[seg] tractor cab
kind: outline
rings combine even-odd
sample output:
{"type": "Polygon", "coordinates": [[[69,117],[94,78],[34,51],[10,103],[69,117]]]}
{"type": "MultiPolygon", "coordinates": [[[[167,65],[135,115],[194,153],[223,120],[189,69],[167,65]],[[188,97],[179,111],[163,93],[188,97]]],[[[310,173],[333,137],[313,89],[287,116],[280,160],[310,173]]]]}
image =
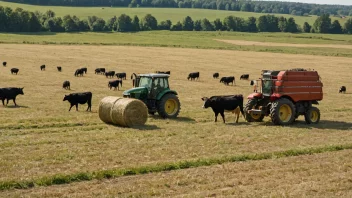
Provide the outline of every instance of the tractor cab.
{"type": "Polygon", "coordinates": [[[167,74],[141,74],[136,76],[134,80],[134,88],[125,91],[123,94],[124,97],[136,98],[144,102],[147,106],[150,114],[154,114],[156,111],[160,115],[165,118],[172,118],[177,117],[180,109],[180,103],[177,97],[177,92],[169,89],[169,80],[168,82],[169,75],[167,74]]]}

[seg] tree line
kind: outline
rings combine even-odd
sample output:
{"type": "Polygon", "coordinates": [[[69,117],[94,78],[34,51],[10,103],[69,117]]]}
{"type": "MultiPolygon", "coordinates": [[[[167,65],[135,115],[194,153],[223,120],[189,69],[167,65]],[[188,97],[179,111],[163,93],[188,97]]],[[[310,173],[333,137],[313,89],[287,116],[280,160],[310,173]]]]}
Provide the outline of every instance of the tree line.
{"type": "Polygon", "coordinates": [[[289,32],[294,33],[298,32],[325,33],[329,33],[340,34],[345,33],[352,34],[352,19],[348,19],[343,28],[337,19],[332,22],[329,14],[324,14],[317,18],[313,25],[306,23],[301,27],[297,25],[293,17],[288,18],[271,15],[263,15],[258,18],[252,17],[246,19],[234,16],[226,16],[223,20],[217,19],[211,21],[205,18],[200,20],[193,20],[190,16],[186,16],[183,20],[174,24],[169,20],[158,22],[156,18],[150,14],[147,14],[139,20],[138,16],[131,17],[125,14],[118,16],[114,16],[106,21],[100,17],[94,16],[90,16],[86,19],[82,20],[75,16],[67,15],[61,18],[56,16],[55,12],[49,10],[44,13],[38,12],[30,12],[17,7],[14,11],[8,7],[4,7],[0,6],[0,32],[37,32],[41,31],[60,32],[95,31],[135,32],[140,31],[159,30],[182,31],[228,31],[251,32],[289,32]]]}
{"type": "Polygon", "coordinates": [[[263,13],[274,13],[298,15],[298,16],[317,15],[327,14],[345,16],[349,15],[352,16],[352,6],[336,5],[325,5],[302,3],[289,2],[265,1],[237,0],[5,0],[3,1],[39,5],[69,6],[94,6],[117,7],[160,7],[167,8],[190,8],[211,9],[224,10],[241,11],[263,13]]]}

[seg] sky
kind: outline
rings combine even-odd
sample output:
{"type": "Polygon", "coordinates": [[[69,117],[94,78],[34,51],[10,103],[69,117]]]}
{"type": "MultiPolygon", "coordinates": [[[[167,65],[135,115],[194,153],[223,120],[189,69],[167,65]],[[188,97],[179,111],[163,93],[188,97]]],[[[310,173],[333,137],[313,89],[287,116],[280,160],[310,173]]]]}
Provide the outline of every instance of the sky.
{"type": "Polygon", "coordinates": [[[269,1],[279,1],[296,2],[308,3],[325,4],[333,4],[348,5],[352,5],[352,0],[266,0],[269,1]]]}

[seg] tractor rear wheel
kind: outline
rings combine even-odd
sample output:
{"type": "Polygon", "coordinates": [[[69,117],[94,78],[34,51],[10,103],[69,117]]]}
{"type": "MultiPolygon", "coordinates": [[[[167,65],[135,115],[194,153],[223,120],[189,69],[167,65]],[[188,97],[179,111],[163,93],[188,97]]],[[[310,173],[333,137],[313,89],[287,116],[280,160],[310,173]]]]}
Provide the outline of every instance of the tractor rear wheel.
{"type": "Polygon", "coordinates": [[[270,111],[272,122],[276,125],[288,125],[292,123],[295,119],[295,107],[293,103],[288,99],[284,98],[281,98],[272,103],[270,111]]]}
{"type": "Polygon", "coordinates": [[[320,111],[319,109],[315,107],[311,107],[305,114],[304,116],[305,118],[306,123],[309,124],[315,124],[319,123],[320,119],[320,111]]]}
{"type": "Polygon", "coordinates": [[[160,100],[157,105],[157,110],[159,115],[164,118],[175,118],[178,116],[180,109],[180,103],[178,97],[174,94],[165,94],[160,100]]]}
{"type": "Polygon", "coordinates": [[[257,101],[256,99],[249,99],[247,103],[244,108],[245,120],[246,118],[247,122],[261,122],[264,118],[265,115],[263,114],[259,114],[251,112],[252,113],[248,113],[248,110],[250,110],[256,105],[257,101]]]}

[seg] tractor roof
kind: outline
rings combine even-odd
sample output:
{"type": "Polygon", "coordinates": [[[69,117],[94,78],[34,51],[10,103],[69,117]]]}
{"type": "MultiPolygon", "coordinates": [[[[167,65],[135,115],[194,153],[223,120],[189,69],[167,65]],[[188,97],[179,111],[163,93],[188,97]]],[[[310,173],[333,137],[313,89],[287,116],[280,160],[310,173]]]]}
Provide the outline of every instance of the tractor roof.
{"type": "Polygon", "coordinates": [[[139,76],[143,77],[158,78],[165,78],[171,76],[167,74],[161,74],[151,73],[149,74],[140,74],[139,76]]]}

